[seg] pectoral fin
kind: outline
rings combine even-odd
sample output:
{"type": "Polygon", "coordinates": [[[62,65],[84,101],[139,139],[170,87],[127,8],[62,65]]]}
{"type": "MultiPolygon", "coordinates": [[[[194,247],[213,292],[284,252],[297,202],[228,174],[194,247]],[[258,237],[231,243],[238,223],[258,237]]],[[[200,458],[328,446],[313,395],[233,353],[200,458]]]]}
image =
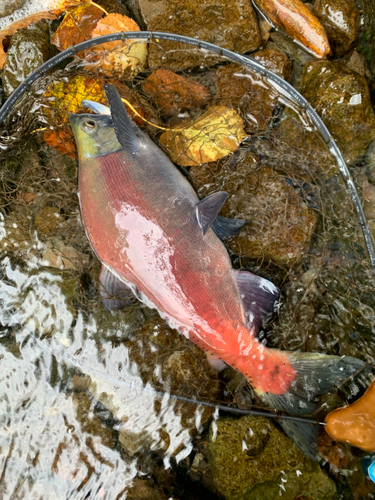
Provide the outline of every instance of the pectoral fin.
{"type": "Polygon", "coordinates": [[[259,333],[267,319],[274,311],[277,303],[278,295],[278,289],[270,281],[246,271],[233,270],[233,272],[241,297],[245,313],[247,327],[254,329],[256,334],[259,333]]]}
{"type": "Polygon", "coordinates": [[[196,208],[196,217],[199,225],[202,230],[203,234],[205,234],[211,226],[215,220],[221,208],[228,197],[228,194],[225,192],[218,192],[213,194],[212,194],[197,203],[196,208]]]}
{"type": "Polygon", "coordinates": [[[233,219],[221,216],[217,216],[212,224],[212,228],[216,234],[220,239],[224,239],[232,237],[237,235],[245,224],[248,222],[240,219],[233,219]]]}
{"type": "Polygon", "coordinates": [[[113,274],[109,269],[104,266],[103,265],[99,276],[100,288],[100,293],[104,307],[108,310],[114,310],[121,309],[136,302],[137,299],[130,288],[113,274]]]}

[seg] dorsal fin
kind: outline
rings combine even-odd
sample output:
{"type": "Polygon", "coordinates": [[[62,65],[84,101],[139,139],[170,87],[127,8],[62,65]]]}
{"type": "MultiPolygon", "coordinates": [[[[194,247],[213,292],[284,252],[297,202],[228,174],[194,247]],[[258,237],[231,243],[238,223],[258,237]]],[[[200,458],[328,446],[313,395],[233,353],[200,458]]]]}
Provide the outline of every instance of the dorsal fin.
{"type": "Polygon", "coordinates": [[[104,306],[107,310],[114,310],[121,309],[134,303],[137,299],[131,289],[111,272],[108,268],[103,265],[102,266],[99,278],[100,285],[99,288],[100,295],[104,306]]]}
{"type": "Polygon", "coordinates": [[[104,87],[109,105],[116,135],[119,142],[126,151],[134,154],[138,152],[142,146],[141,139],[136,135],[135,130],[131,122],[117,89],[112,85],[106,83],[104,87]]]}
{"type": "Polygon", "coordinates": [[[199,225],[202,230],[203,234],[205,234],[213,223],[226,199],[228,198],[228,194],[225,192],[218,192],[210,195],[197,203],[196,208],[196,217],[199,225]]]}
{"type": "Polygon", "coordinates": [[[274,312],[278,297],[278,290],[275,285],[269,281],[259,276],[253,274],[247,271],[232,270],[241,296],[246,318],[246,324],[248,328],[254,329],[256,335],[259,333],[269,316],[274,312]]]}

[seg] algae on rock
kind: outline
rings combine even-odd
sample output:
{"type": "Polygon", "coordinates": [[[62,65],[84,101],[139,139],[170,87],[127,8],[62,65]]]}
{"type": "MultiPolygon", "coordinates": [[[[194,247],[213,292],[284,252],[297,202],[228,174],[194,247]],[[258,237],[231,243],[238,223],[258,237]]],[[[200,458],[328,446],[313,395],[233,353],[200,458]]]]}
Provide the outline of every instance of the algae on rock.
{"type": "Polygon", "coordinates": [[[335,139],[343,154],[344,158],[349,164],[365,153],[368,146],[375,138],[375,116],[371,105],[369,89],[366,79],[356,72],[350,70],[340,62],[334,61],[314,61],[307,63],[304,67],[299,90],[316,110],[335,139]]]}
{"type": "Polygon", "coordinates": [[[335,500],[339,498],[332,480],[320,469],[319,465],[308,458],[280,431],[267,419],[262,417],[246,416],[239,419],[223,418],[217,420],[211,425],[208,443],[203,448],[209,462],[209,468],[203,477],[204,484],[214,490],[228,500],[289,499],[302,497],[307,500],[335,500]]]}

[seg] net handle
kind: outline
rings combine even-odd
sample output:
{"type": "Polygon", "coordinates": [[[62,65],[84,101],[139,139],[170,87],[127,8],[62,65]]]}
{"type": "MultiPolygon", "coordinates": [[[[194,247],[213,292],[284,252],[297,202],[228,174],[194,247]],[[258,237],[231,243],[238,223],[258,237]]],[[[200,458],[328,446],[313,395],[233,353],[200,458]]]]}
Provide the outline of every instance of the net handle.
{"type": "Polygon", "coordinates": [[[120,40],[125,41],[135,39],[151,41],[165,40],[185,43],[216,53],[233,61],[244,65],[266,77],[280,92],[290,99],[298,103],[308,115],[329,148],[336,160],[341,174],[345,182],[348,191],[356,210],[364,237],[373,273],[375,274],[375,247],[359,195],[342,154],[331,134],[317,113],[310,104],[293,86],[264,66],[251,56],[237,54],[229,50],[210,43],[186,36],[163,32],[141,31],[134,32],[119,32],[94,38],[80,43],[67,49],[48,60],[26,78],[13,92],[0,109],[0,123],[4,122],[10,111],[17,101],[31,86],[36,80],[43,76],[50,70],[61,62],[75,55],[79,52],[107,42],[120,40]]]}

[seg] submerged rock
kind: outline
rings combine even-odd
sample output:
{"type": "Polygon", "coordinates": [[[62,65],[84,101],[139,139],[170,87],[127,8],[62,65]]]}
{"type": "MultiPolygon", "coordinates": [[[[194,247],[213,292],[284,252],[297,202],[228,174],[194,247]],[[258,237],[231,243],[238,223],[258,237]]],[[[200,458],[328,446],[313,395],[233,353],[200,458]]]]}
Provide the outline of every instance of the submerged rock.
{"type": "Polygon", "coordinates": [[[304,498],[306,500],[332,500],[338,498],[335,485],[321,470],[318,464],[309,459],[280,431],[267,419],[259,417],[246,416],[239,419],[223,418],[216,421],[211,425],[209,439],[207,445],[203,448],[203,452],[207,457],[209,465],[203,476],[204,484],[227,499],[250,500],[267,499],[267,500],[304,498]]]}
{"type": "Polygon", "coordinates": [[[365,153],[366,149],[375,138],[375,116],[371,106],[369,88],[365,78],[359,74],[350,70],[338,62],[328,61],[316,61],[305,64],[299,89],[304,96],[316,110],[335,139],[347,162],[351,163],[360,155],[365,153]]]}
{"type": "Polygon", "coordinates": [[[28,75],[34,71],[53,55],[53,48],[50,42],[49,26],[47,22],[43,20],[31,25],[27,28],[20,30],[12,36],[11,43],[8,50],[2,74],[2,79],[5,92],[8,97],[14,91],[16,87],[26,79],[28,75]]]}
{"type": "Polygon", "coordinates": [[[119,440],[124,450],[130,455],[144,453],[148,454],[152,450],[176,456],[185,448],[186,456],[189,452],[190,435],[198,430],[202,430],[202,426],[211,416],[213,409],[163,396],[168,393],[182,397],[215,402],[220,392],[220,385],[216,371],[209,367],[204,352],[176,331],[171,329],[158,316],[149,319],[131,340],[118,347],[121,352],[122,373],[129,369],[125,386],[93,376],[89,384],[89,389],[93,396],[114,414],[122,423],[119,433],[119,440]]]}
{"type": "MultiPolygon", "coordinates": [[[[218,103],[227,106],[238,108],[246,122],[246,129],[248,133],[254,133],[266,130],[270,122],[279,95],[275,89],[265,78],[240,64],[232,63],[219,68],[216,73],[216,99],[218,103]]],[[[266,68],[271,70],[283,78],[289,80],[291,72],[291,64],[287,56],[282,52],[276,49],[266,49],[261,51],[256,52],[253,57],[263,64],[266,68]]]]}
{"type": "Polygon", "coordinates": [[[290,265],[300,260],[302,256],[307,250],[316,222],[316,216],[291,185],[286,182],[285,178],[269,167],[265,166],[261,168],[257,167],[257,158],[250,154],[243,152],[243,157],[233,166],[230,161],[194,167],[190,169],[189,178],[201,197],[205,197],[213,192],[221,190],[228,192],[229,196],[221,212],[223,216],[242,219],[249,222],[237,236],[226,241],[226,245],[234,254],[255,258],[266,258],[283,265],[290,265]]]}
{"type": "MultiPolygon", "coordinates": [[[[181,4],[177,1],[163,0],[138,0],[137,10],[140,22],[147,30],[156,31],[164,31],[188,36],[210,42],[238,53],[242,53],[254,50],[260,45],[261,39],[256,15],[249,1],[245,0],[234,0],[230,2],[223,0],[217,0],[214,4],[208,0],[197,2],[189,0],[181,4]]],[[[174,70],[181,70],[196,66],[213,64],[219,60],[219,56],[210,55],[202,51],[180,43],[159,40],[150,44],[149,61],[149,67],[153,69],[164,67],[174,70]]]]}
{"type": "Polygon", "coordinates": [[[327,32],[328,37],[335,51],[337,56],[341,56],[350,50],[354,44],[358,36],[360,24],[360,15],[354,0],[324,0],[316,0],[314,7],[314,12],[327,32]]]}

